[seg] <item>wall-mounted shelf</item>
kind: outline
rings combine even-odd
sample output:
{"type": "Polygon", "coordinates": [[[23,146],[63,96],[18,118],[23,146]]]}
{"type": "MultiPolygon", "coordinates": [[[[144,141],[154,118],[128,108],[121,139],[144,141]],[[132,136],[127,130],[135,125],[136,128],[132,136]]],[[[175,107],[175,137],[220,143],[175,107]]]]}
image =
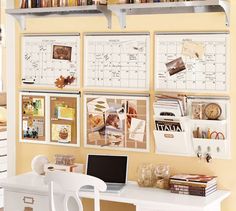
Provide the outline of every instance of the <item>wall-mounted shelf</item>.
{"type": "Polygon", "coordinates": [[[224,0],[201,0],[197,1],[175,2],[152,3],[130,4],[118,4],[108,5],[108,9],[110,10],[117,15],[121,27],[124,28],[126,27],[126,15],[134,15],[155,14],[165,14],[188,13],[198,13],[217,12],[221,12],[225,13],[226,19],[226,25],[229,26],[230,22],[230,6],[228,1],[224,0]]]}
{"type": "Polygon", "coordinates": [[[108,28],[111,28],[111,11],[107,9],[107,5],[87,5],[87,6],[67,7],[57,7],[37,8],[17,9],[10,9],[6,10],[6,13],[14,16],[18,21],[20,25],[21,29],[26,29],[25,20],[26,17],[45,17],[72,16],[84,16],[99,15],[103,15],[106,17],[108,24],[108,28]]]}

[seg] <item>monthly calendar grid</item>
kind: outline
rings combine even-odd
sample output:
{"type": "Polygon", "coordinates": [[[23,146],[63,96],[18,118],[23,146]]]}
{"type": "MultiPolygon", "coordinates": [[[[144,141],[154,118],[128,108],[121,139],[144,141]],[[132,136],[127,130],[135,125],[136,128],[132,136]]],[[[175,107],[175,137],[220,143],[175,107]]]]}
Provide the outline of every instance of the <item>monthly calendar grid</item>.
{"type": "Polygon", "coordinates": [[[86,36],[85,40],[85,87],[111,88],[120,89],[147,90],[149,85],[148,81],[149,79],[148,61],[149,47],[149,36],[145,35],[105,35],[103,36],[100,35],[96,36],[86,36]]]}
{"type": "Polygon", "coordinates": [[[228,79],[227,75],[228,69],[227,56],[228,52],[227,45],[227,35],[223,34],[195,35],[164,35],[156,34],[156,41],[155,46],[156,50],[155,59],[156,64],[155,71],[155,84],[156,90],[178,90],[201,91],[227,91],[228,87],[227,81],[228,79]],[[204,46],[204,54],[203,58],[192,58],[188,56],[182,54],[182,46],[185,41],[189,41],[199,43],[204,46]],[[183,59],[186,69],[172,76],[169,75],[166,65],[167,63],[172,61],[175,59],[180,57],[183,59]]]}
{"type": "Polygon", "coordinates": [[[66,77],[69,76],[75,76],[75,81],[69,87],[79,87],[79,59],[78,57],[80,37],[78,36],[62,36],[58,35],[54,36],[48,36],[40,35],[38,36],[24,36],[22,39],[22,84],[29,84],[25,82],[30,82],[31,85],[44,86],[55,86],[54,83],[60,76],[66,77]],[[53,46],[56,45],[71,47],[71,60],[53,59],[53,46]]]}

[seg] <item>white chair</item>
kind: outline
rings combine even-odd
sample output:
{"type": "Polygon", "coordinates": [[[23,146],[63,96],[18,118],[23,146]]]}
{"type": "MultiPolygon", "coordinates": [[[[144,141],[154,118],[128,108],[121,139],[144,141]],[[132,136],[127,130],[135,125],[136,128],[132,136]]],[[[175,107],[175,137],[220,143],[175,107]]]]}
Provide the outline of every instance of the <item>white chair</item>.
{"type": "Polygon", "coordinates": [[[55,205],[54,194],[54,190],[55,184],[61,187],[63,191],[65,194],[63,203],[64,211],[70,211],[68,207],[68,203],[70,198],[72,197],[76,202],[78,206],[79,210],[77,211],[83,211],[83,206],[81,200],[79,196],[79,192],[80,188],[84,186],[89,185],[94,187],[94,211],[100,211],[100,197],[99,192],[102,191],[106,191],[107,187],[104,181],[95,177],[87,175],[76,173],[62,172],[59,171],[55,172],[48,172],[45,177],[45,183],[48,184],[49,190],[49,195],[50,211],[56,211],[55,205]]]}

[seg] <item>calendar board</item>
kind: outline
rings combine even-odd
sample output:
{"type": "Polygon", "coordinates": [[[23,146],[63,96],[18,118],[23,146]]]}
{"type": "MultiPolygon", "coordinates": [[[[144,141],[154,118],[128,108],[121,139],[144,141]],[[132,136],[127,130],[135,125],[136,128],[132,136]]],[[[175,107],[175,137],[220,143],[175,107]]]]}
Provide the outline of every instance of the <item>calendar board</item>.
{"type": "Polygon", "coordinates": [[[188,33],[184,34],[157,34],[155,36],[155,89],[159,91],[188,91],[192,92],[196,91],[201,92],[227,92],[229,88],[229,35],[225,33],[216,33],[202,34],[204,33],[192,34],[188,33]]]}
{"type": "Polygon", "coordinates": [[[80,76],[79,73],[80,64],[79,60],[80,42],[80,35],[40,35],[34,36],[31,35],[27,36],[22,36],[22,85],[30,85],[52,87],[56,87],[55,83],[58,78],[60,80],[61,75],[65,80],[73,78],[71,85],[69,82],[64,88],[75,88],[79,87],[80,76]]]}
{"type": "Polygon", "coordinates": [[[87,34],[85,37],[85,60],[84,65],[85,63],[84,79],[85,87],[90,88],[115,89],[136,90],[149,90],[149,44],[150,38],[149,34],[87,34]]]}

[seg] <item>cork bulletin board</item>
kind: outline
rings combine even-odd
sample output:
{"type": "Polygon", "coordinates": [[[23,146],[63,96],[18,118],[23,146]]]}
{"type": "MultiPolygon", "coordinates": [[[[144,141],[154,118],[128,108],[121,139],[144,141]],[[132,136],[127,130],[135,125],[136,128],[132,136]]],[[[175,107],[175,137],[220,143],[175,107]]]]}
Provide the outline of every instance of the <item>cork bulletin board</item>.
{"type": "Polygon", "coordinates": [[[46,136],[45,129],[45,96],[41,95],[32,95],[22,94],[21,97],[21,126],[20,133],[21,131],[21,139],[27,140],[38,141],[45,141],[46,136]]]}
{"type": "Polygon", "coordinates": [[[79,122],[80,116],[80,93],[67,93],[33,92],[29,92],[25,91],[20,93],[21,97],[21,104],[20,127],[20,140],[24,142],[34,143],[51,144],[55,144],[73,146],[79,146],[80,144],[79,133],[80,135],[80,126],[79,122]]]}
{"type": "Polygon", "coordinates": [[[131,96],[123,96],[101,95],[84,95],[84,105],[85,115],[84,120],[85,136],[85,146],[88,147],[102,148],[127,150],[136,151],[149,151],[149,97],[131,96]]]}
{"type": "Polygon", "coordinates": [[[57,95],[55,96],[50,96],[50,141],[55,142],[76,144],[77,142],[77,98],[75,97],[62,97],[57,95]]]}

